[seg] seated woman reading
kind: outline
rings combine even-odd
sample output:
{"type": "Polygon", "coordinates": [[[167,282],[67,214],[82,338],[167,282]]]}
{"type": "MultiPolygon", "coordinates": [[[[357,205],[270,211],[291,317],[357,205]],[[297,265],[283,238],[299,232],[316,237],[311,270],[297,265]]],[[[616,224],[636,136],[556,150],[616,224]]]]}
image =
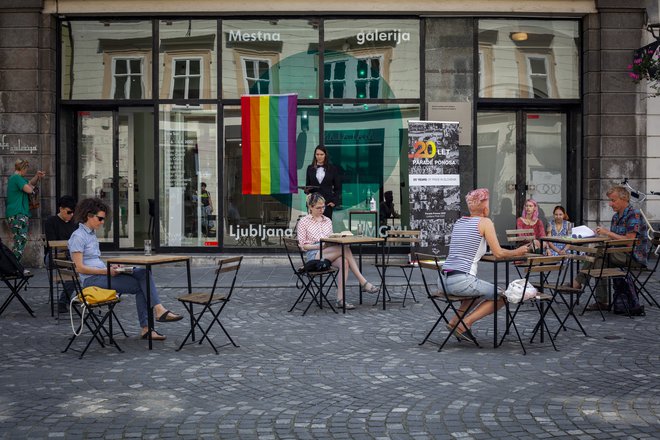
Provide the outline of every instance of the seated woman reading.
{"type": "MultiPolygon", "coordinates": [[[[107,269],[106,265],[100,258],[101,254],[96,232],[104,223],[109,207],[99,198],[88,198],[79,202],[75,209],[76,221],[80,223],[78,228],[71,236],[68,242],[68,246],[72,260],[75,264],[83,287],[96,286],[104,288],[108,288],[107,269]]],[[[148,329],[148,314],[146,297],[147,287],[146,269],[136,268],[130,273],[120,273],[119,266],[112,266],[110,271],[112,278],[112,288],[123,294],[134,294],[136,298],[136,303],[142,338],[146,340],[148,329]]],[[[169,311],[161,303],[153,277],[150,277],[150,284],[151,302],[157,322],[171,322],[181,320],[182,316],[169,311]]],[[[152,340],[166,340],[165,336],[154,330],[152,334],[152,340]]]]}
{"type": "MultiPolygon", "coordinates": [[[[309,214],[300,220],[297,227],[298,244],[306,253],[306,261],[319,258],[320,240],[327,237],[333,233],[331,219],[323,215],[325,207],[325,200],[320,193],[312,193],[307,196],[307,205],[309,214]]],[[[341,246],[332,245],[323,248],[323,258],[331,261],[333,266],[339,269],[337,280],[337,307],[343,307],[342,286],[347,281],[349,269],[355,275],[363,289],[369,293],[377,293],[379,288],[369,283],[361,273],[350,248],[345,249],[345,267],[341,268],[341,246]]],[[[346,309],[353,309],[354,305],[346,302],[346,309]]]]}
{"type": "MultiPolygon", "coordinates": [[[[472,299],[470,298],[463,300],[458,310],[464,324],[457,328],[455,333],[458,337],[478,344],[470,329],[475,322],[501,308],[504,304],[504,299],[494,294],[495,290],[493,284],[477,278],[477,264],[486,251],[487,243],[495,257],[524,256],[532,245],[524,245],[512,250],[503,249],[498,242],[493,222],[488,218],[489,212],[489,189],[481,188],[470,191],[465,198],[471,215],[462,217],[455,222],[452,232],[449,253],[443,267],[442,275],[447,294],[458,296],[473,296],[477,294],[482,295],[477,305],[470,313],[468,309],[472,299]]],[[[454,315],[447,325],[450,330],[459,325],[459,318],[454,315]]]]}

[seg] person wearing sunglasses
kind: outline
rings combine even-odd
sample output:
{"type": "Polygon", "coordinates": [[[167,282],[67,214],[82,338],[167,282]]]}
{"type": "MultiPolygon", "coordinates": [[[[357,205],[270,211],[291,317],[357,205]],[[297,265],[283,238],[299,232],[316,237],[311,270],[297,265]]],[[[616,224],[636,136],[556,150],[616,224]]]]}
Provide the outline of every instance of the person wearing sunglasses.
{"type": "MultiPolygon", "coordinates": [[[[44,230],[45,236],[48,241],[53,241],[68,240],[76,229],[78,228],[78,224],[73,219],[76,201],[72,196],[64,195],[58,201],[58,213],[49,217],[44,224],[44,230]]],[[[68,281],[64,283],[64,287],[58,299],[58,313],[67,313],[70,296],[74,289],[72,282],[68,281]]],[[[44,257],[44,261],[47,266],[50,264],[50,252],[47,252],[44,257]]]]}
{"type": "MultiPolygon", "coordinates": [[[[107,269],[106,265],[102,260],[96,231],[100,229],[104,223],[109,212],[109,207],[99,198],[88,198],[79,202],[75,209],[75,220],[79,222],[78,229],[73,233],[68,242],[69,252],[79,274],[82,287],[96,286],[108,289],[107,269]]],[[[148,314],[146,297],[147,293],[147,271],[142,268],[136,268],[130,273],[120,273],[118,266],[112,266],[110,271],[112,278],[112,288],[123,294],[134,294],[136,298],[136,304],[141,332],[140,336],[145,340],[148,336],[148,314]]],[[[154,316],[158,322],[170,322],[182,320],[182,316],[167,310],[161,303],[153,277],[150,277],[150,290],[154,316]]],[[[165,336],[153,329],[152,340],[166,340],[165,336]]]]}

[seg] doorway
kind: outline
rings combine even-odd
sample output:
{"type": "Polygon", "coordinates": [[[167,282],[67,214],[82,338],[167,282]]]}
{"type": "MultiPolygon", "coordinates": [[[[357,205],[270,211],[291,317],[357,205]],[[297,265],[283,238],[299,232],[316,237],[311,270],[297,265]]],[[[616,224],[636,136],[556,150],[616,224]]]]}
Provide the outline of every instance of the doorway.
{"type": "Polygon", "coordinates": [[[569,160],[568,141],[568,113],[559,111],[519,111],[478,111],[477,148],[477,186],[490,188],[490,204],[492,216],[500,242],[505,242],[505,229],[515,229],[516,219],[521,214],[526,199],[532,198],[539,203],[539,215],[545,226],[552,217],[552,211],[555,205],[571,206],[570,183],[576,181],[575,176],[569,176],[567,164],[569,160]]]}
{"type": "Polygon", "coordinates": [[[144,239],[152,239],[153,231],[149,228],[155,223],[149,201],[154,198],[154,165],[153,108],[114,108],[99,110],[80,110],[76,112],[76,174],[77,178],[76,189],[78,200],[90,197],[98,197],[109,206],[110,212],[103,227],[97,234],[102,248],[110,250],[143,248],[144,239]]]}

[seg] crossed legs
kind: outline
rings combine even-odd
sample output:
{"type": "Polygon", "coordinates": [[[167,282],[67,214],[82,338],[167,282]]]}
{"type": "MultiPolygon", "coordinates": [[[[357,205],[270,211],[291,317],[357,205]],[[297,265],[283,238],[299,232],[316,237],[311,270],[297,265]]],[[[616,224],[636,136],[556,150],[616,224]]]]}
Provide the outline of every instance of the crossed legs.
{"type": "Polygon", "coordinates": [[[339,271],[337,278],[337,301],[343,301],[343,286],[347,280],[349,270],[355,275],[359,283],[364,286],[367,282],[366,278],[360,272],[358,264],[349,247],[347,246],[345,250],[345,257],[344,266],[342,269],[341,258],[342,251],[340,246],[331,246],[323,249],[323,258],[332,262],[332,266],[337,267],[339,271]]]}

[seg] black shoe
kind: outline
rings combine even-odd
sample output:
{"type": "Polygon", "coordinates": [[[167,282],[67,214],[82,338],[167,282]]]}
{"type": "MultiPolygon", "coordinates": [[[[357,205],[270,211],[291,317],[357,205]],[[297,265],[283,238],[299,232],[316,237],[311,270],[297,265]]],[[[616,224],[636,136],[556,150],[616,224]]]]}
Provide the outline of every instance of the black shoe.
{"type": "Polygon", "coordinates": [[[63,303],[58,303],[58,314],[63,314],[68,313],[68,305],[63,303]]]}
{"type": "Polygon", "coordinates": [[[479,348],[479,344],[474,335],[472,334],[470,329],[467,329],[463,332],[459,332],[458,329],[454,332],[458,337],[474,344],[479,348]]]}

